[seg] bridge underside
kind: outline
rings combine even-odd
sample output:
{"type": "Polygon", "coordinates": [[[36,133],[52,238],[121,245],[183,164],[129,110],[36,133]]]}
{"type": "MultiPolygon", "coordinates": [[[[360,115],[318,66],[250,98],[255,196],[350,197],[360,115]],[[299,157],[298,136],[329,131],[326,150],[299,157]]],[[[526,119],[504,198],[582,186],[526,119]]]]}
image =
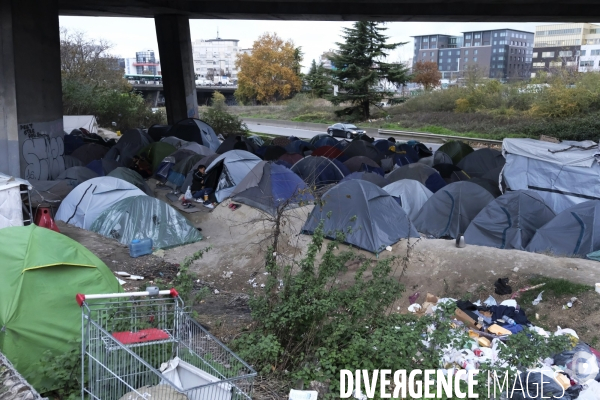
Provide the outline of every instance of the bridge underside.
{"type": "Polygon", "coordinates": [[[59,12],[64,15],[91,16],[144,17],[150,18],[162,14],[172,14],[201,19],[246,19],[269,20],[308,20],[341,21],[368,20],[395,21],[491,22],[587,22],[600,19],[600,2],[593,0],[580,0],[572,2],[552,0],[531,0],[527,1],[513,0],[473,0],[453,1],[431,0],[418,1],[410,0],[343,0],[306,1],[300,0],[264,0],[260,1],[242,0],[197,1],[193,0],[145,0],[129,1],[107,0],[59,0],[59,12]]]}

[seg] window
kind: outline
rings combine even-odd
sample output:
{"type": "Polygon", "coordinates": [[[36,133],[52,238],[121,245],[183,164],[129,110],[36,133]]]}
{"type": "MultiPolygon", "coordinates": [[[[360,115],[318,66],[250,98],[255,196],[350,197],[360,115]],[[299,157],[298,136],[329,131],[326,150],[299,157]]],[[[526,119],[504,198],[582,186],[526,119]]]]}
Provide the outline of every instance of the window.
{"type": "Polygon", "coordinates": [[[453,62],[452,61],[451,58],[448,58],[447,61],[449,63],[453,62]]]}
{"type": "Polygon", "coordinates": [[[497,37],[498,35],[498,34],[496,31],[494,34],[494,37],[497,37]]]}
{"type": "Polygon", "coordinates": [[[474,46],[479,46],[482,44],[480,42],[476,42],[475,41],[474,46]]]}
{"type": "Polygon", "coordinates": [[[538,56],[538,52],[533,52],[532,55],[533,58],[537,58],[538,56]]]}
{"type": "Polygon", "coordinates": [[[595,56],[600,55],[600,50],[596,49],[597,50],[591,50],[590,54],[591,56],[595,56]]]}
{"type": "Polygon", "coordinates": [[[542,52],[542,58],[554,58],[555,56],[555,52],[542,52]]]}
{"type": "Polygon", "coordinates": [[[550,67],[561,67],[563,66],[562,61],[551,61],[549,64],[550,67]]]}
{"type": "Polygon", "coordinates": [[[496,53],[497,49],[493,49],[493,53],[496,53]]]}
{"type": "Polygon", "coordinates": [[[481,38],[481,34],[475,34],[474,37],[476,39],[480,39],[481,38]]]}
{"type": "Polygon", "coordinates": [[[468,57],[465,57],[464,60],[464,62],[468,62],[469,61],[468,57]]]}
{"type": "Polygon", "coordinates": [[[586,56],[586,50],[581,50],[580,53],[581,56],[586,56]]]}
{"type": "Polygon", "coordinates": [[[493,41],[493,45],[497,45],[498,42],[497,41],[493,41]]]}
{"type": "Polygon", "coordinates": [[[503,37],[505,37],[506,36],[506,32],[500,32],[500,36],[503,37]]]}
{"type": "Polygon", "coordinates": [[[495,61],[496,59],[496,57],[492,57],[492,61],[495,61]]]}
{"type": "Polygon", "coordinates": [[[477,57],[474,57],[473,60],[473,62],[477,62],[477,57]]]}
{"type": "Polygon", "coordinates": [[[498,59],[499,61],[503,61],[504,59],[504,57],[503,56],[499,56],[498,59]]]}
{"type": "Polygon", "coordinates": [[[573,53],[572,51],[559,51],[559,57],[570,57],[574,54],[573,53]]]}
{"type": "Polygon", "coordinates": [[[505,49],[503,48],[501,48],[497,51],[500,53],[504,53],[505,51],[505,49]]]}
{"type": "Polygon", "coordinates": [[[594,61],[590,60],[588,61],[581,61],[580,63],[580,67],[593,67],[594,65],[594,61]]]}
{"type": "Polygon", "coordinates": [[[465,47],[471,47],[471,43],[465,43],[465,47]]]}
{"type": "Polygon", "coordinates": [[[546,66],[544,62],[536,62],[531,65],[535,68],[544,68],[546,66]]]}
{"type": "Polygon", "coordinates": [[[467,55],[469,55],[469,50],[465,50],[464,54],[467,55]]]}
{"type": "Polygon", "coordinates": [[[434,57],[434,52],[431,52],[430,56],[433,57],[434,57]]]}
{"type": "Polygon", "coordinates": [[[438,70],[442,70],[443,67],[440,65],[438,66],[438,70]]]}
{"type": "Polygon", "coordinates": [[[437,38],[436,37],[432,37],[431,40],[431,42],[436,42],[437,40],[437,38]]]}
{"type": "Polygon", "coordinates": [[[575,61],[567,61],[566,64],[566,66],[577,66],[577,62],[575,61]]]}
{"type": "Polygon", "coordinates": [[[464,36],[466,37],[464,38],[468,40],[471,39],[471,34],[467,34],[464,36]]]}
{"type": "Polygon", "coordinates": [[[442,51],[440,51],[440,54],[439,54],[441,58],[444,54],[444,52],[442,51]]]}
{"type": "Polygon", "coordinates": [[[425,43],[428,43],[429,42],[429,38],[426,37],[421,40],[425,43]]]}

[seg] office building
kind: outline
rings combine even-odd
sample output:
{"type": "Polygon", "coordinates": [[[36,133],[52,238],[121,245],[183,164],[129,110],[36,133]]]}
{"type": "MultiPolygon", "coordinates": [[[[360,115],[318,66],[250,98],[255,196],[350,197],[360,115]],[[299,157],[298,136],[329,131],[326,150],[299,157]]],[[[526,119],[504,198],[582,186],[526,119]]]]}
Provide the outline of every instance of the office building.
{"type": "Polygon", "coordinates": [[[413,63],[413,68],[417,61],[423,62],[428,61],[437,63],[438,67],[442,74],[442,79],[453,79],[458,77],[461,53],[460,50],[463,38],[460,36],[454,36],[435,34],[433,35],[413,36],[414,40],[413,63]]]}
{"type": "Polygon", "coordinates": [[[238,44],[239,40],[235,39],[221,39],[218,35],[216,39],[200,40],[196,40],[192,43],[193,49],[194,70],[198,78],[203,78],[211,80],[218,79],[221,77],[226,77],[232,80],[237,79],[237,70],[235,66],[236,57],[240,51],[238,44]]]}
{"type": "Polygon", "coordinates": [[[536,27],[533,56],[532,76],[541,71],[550,71],[554,68],[573,68],[581,71],[594,70],[599,68],[597,55],[600,48],[600,25],[585,23],[571,23],[567,24],[540,25],[536,27]]]}
{"type": "Polygon", "coordinates": [[[158,75],[159,65],[158,59],[156,60],[154,51],[150,50],[145,51],[136,52],[136,57],[135,62],[131,65],[136,68],[136,73],[139,75],[158,75]]]}

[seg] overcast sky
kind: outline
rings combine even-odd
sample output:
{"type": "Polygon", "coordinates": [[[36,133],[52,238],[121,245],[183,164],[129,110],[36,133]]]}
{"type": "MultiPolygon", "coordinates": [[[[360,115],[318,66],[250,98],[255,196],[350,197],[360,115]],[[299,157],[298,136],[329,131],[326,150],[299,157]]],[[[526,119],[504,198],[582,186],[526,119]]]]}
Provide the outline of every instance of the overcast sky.
{"type": "MultiPolygon", "coordinates": [[[[278,21],[215,20],[190,20],[191,40],[216,38],[218,29],[220,38],[231,39],[240,39],[240,48],[248,48],[264,32],[275,32],[284,39],[292,39],[296,46],[301,46],[305,54],[303,64],[306,71],[312,59],[318,59],[323,52],[336,47],[335,43],[341,41],[341,27],[351,26],[351,22],[278,21]]],[[[148,50],[158,50],[154,23],[154,19],[133,18],[72,17],[60,17],[60,26],[68,29],[85,32],[90,38],[105,39],[111,42],[114,46],[112,51],[114,55],[125,58],[135,58],[135,51],[148,50]]],[[[440,23],[408,22],[394,22],[386,24],[388,28],[387,34],[392,42],[409,42],[390,56],[390,61],[406,61],[412,57],[412,40],[410,36],[435,33],[456,35],[466,31],[510,28],[534,32],[535,26],[543,23],[440,23]]]]}

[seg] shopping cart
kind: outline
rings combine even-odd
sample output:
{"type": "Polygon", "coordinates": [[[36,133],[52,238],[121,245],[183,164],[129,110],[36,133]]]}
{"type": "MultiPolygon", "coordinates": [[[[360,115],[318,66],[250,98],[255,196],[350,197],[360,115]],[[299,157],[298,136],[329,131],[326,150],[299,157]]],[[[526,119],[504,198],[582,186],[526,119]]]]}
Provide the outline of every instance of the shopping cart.
{"type": "Polygon", "coordinates": [[[175,289],[159,291],[157,287],[151,287],[142,292],[109,294],[77,295],[76,299],[82,309],[82,399],[123,400],[234,400],[251,399],[255,371],[190,317],[175,289]]]}

